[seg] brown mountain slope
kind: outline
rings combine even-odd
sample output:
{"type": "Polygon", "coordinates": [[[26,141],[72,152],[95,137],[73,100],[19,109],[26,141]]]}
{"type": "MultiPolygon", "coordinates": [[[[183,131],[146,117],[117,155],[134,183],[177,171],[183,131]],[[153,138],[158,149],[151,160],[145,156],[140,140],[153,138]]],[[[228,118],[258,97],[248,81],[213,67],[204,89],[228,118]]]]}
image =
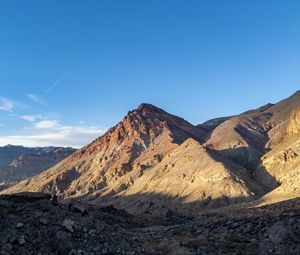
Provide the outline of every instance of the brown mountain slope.
{"type": "Polygon", "coordinates": [[[181,118],[177,117],[151,105],[145,104],[141,104],[137,110],[132,111],[118,124],[92,143],[77,152],[46,172],[39,175],[31,180],[16,186],[5,192],[26,191],[40,191],[54,193],[64,198],[73,197],[95,196],[119,193],[131,185],[149,168],[161,161],[163,157],[187,139],[192,138],[199,140],[204,135],[204,131],[195,127],[181,118]]]}
{"type": "Polygon", "coordinates": [[[293,110],[300,105],[300,92],[297,92],[290,97],[274,105],[268,104],[256,110],[249,111],[237,116],[227,119],[219,124],[219,125],[207,134],[206,141],[206,145],[221,152],[224,155],[229,158],[253,171],[260,162],[260,158],[266,151],[282,141],[287,137],[287,127],[293,110]]]}
{"type": "Polygon", "coordinates": [[[127,189],[115,196],[100,197],[94,202],[112,204],[120,208],[125,209],[132,213],[140,213],[165,214],[169,209],[186,213],[192,213],[204,208],[214,208],[244,201],[248,201],[262,194],[262,187],[257,185],[251,180],[247,170],[222,157],[216,153],[205,148],[193,139],[189,139],[182,144],[166,156],[160,163],[146,171],[144,175],[139,178],[127,189]]]}
{"type": "Polygon", "coordinates": [[[201,124],[197,125],[198,127],[207,131],[213,131],[213,130],[224,122],[235,117],[252,114],[257,114],[261,113],[269,108],[273,106],[274,105],[269,103],[259,108],[252,110],[247,111],[239,115],[230,116],[226,117],[221,117],[213,119],[208,120],[201,124]]]}
{"type": "Polygon", "coordinates": [[[300,130],[299,126],[300,110],[299,106],[295,108],[290,117],[290,120],[287,126],[286,134],[287,138],[285,140],[278,144],[269,152],[262,157],[262,163],[255,172],[264,184],[265,186],[268,185],[272,187],[273,182],[266,176],[261,173],[260,169],[262,168],[266,169],[269,175],[273,176],[280,185],[274,190],[261,199],[261,203],[268,203],[282,201],[288,199],[295,198],[300,196],[300,130]]]}
{"type": "Polygon", "coordinates": [[[298,138],[294,138],[279,145],[270,152],[263,156],[262,163],[254,174],[259,176],[258,177],[265,186],[269,186],[275,189],[265,195],[252,205],[259,206],[268,204],[272,204],[300,197],[300,157],[299,159],[300,151],[300,140],[298,136],[298,138]],[[261,174],[260,169],[261,168],[265,169],[264,173],[268,173],[268,176],[261,174]],[[269,179],[271,175],[273,179],[269,179]]]}

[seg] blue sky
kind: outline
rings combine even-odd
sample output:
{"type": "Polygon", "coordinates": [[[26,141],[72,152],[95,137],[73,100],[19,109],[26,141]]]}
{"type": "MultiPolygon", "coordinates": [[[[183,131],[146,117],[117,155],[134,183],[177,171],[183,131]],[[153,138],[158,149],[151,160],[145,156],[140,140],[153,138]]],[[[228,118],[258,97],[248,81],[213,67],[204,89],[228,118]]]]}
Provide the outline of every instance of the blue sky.
{"type": "Polygon", "coordinates": [[[97,137],[105,130],[121,120],[123,115],[143,102],[152,103],[170,112],[183,117],[192,123],[197,124],[211,118],[239,113],[262,105],[269,102],[276,102],[298,90],[300,82],[300,1],[266,0],[253,1],[227,0],[180,0],[106,0],[46,0],[42,1],[22,0],[1,0],[0,8],[0,144],[48,145],[81,146],[97,137]]]}

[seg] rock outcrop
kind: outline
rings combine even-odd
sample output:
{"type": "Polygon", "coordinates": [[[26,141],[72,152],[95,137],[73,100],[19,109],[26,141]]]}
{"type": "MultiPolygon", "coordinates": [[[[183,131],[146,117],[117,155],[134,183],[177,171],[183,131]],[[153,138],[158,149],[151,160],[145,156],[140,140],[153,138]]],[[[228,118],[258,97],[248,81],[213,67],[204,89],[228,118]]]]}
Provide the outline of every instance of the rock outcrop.
{"type": "Polygon", "coordinates": [[[295,108],[292,112],[291,116],[290,117],[290,121],[287,128],[287,132],[289,136],[298,135],[299,135],[300,131],[300,104],[299,106],[295,108]]]}

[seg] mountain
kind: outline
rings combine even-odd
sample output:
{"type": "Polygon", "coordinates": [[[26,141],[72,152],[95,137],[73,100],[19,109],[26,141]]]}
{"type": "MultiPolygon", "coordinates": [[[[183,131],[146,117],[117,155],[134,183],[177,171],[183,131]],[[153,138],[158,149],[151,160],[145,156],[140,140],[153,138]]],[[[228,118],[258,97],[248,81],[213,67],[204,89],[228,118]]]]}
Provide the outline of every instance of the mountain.
{"type": "Polygon", "coordinates": [[[136,214],[165,214],[170,210],[192,215],[202,209],[211,209],[244,202],[256,201],[260,204],[292,198],[298,196],[300,141],[300,91],[290,97],[275,104],[270,104],[233,116],[217,118],[195,126],[180,118],[150,104],[142,104],[136,109],[130,112],[116,125],[90,144],[77,151],[48,170],[2,192],[5,193],[21,192],[26,191],[51,193],[57,195],[62,199],[75,199],[98,205],[112,205],[136,214]]]}
{"type": "Polygon", "coordinates": [[[26,147],[22,146],[6,145],[7,146],[0,147],[0,165],[9,165],[10,163],[21,155],[24,154],[36,154],[46,152],[52,149],[50,148],[52,147],[46,147],[42,148],[36,147],[26,147]]]}
{"type": "Polygon", "coordinates": [[[91,198],[100,194],[104,196],[108,194],[115,194],[124,190],[124,187],[129,186],[147,170],[162,160],[165,155],[175,149],[188,138],[193,138],[200,141],[205,132],[189,123],[183,119],[168,113],[150,104],[142,104],[135,110],[131,111],[124,117],[122,121],[108,131],[102,136],[64,160],[54,167],[30,180],[24,187],[20,185],[13,189],[39,191],[55,193],[65,198],[70,197],[87,197],[91,198]],[[122,179],[121,183],[118,181],[122,179]]]}
{"type": "Polygon", "coordinates": [[[171,208],[177,208],[184,204],[193,204],[193,211],[202,207],[213,208],[243,201],[248,201],[264,194],[264,189],[259,184],[251,180],[249,173],[245,168],[223,157],[218,153],[204,147],[200,144],[208,131],[192,125],[183,119],[168,113],[152,105],[142,104],[135,110],[130,112],[118,124],[92,143],[81,149],[52,168],[29,180],[7,190],[6,192],[29,191],[53,193],[65,199],[76,198],[96,204],[113,204],[120,208],[125,208],[132,212],[149,211],[149,205],[153,206],[150,212],[154,212],[156,207],[165,207],[165,211],[171,208]]]}
{"type": "MultiPolygon", "coordinates": [[[[261,184],[271,192],[265,195],[260,201],[261,204],[276,202],[298,197],[300,193],[298,188],[300,172],[299,166],[300,164],[300,148],[300,130],[299,126],[300,122],[300,92],[298,91],[290,97],[276,104],[268,104],[256,110],[249,111],[242,114],[225,119],[208,132],[204,144],[210,148],[218,151],[224,156],[247,168],[251,174],[253,179],[261,184]]],[[[197,126],[202,128],[215,121],[213,120],[197,126]]]]}
{"type": "Polygon", "coordinates": [[[208,132],[205,139],[205,145],[213,149],[218,151],[223,155],[251,170],[254,171],[259,164],[261,156],[281,142],[287,137],[287,130],[291,115],[294,109],[300,105],[300,92],[298,91],[290,97],[276,104],[268,104],[257,109],[248,111],[239,115],[227,118],[221,118],[214,120],[212,120],[197,126],[200,128],[206,127],[208,123],[216,123],[208,132]]]}
{"type": "Polygon", "coordinates": [[[76,150],[71,148],[49,147],[39,147],[31,148],[20,146],[6,145],[8,146],[0,147],[0,189],[2,189],[12,185],[29,177],[32,177],[46,170],[56,164],[63,159],[73,153],[76,150]]]}

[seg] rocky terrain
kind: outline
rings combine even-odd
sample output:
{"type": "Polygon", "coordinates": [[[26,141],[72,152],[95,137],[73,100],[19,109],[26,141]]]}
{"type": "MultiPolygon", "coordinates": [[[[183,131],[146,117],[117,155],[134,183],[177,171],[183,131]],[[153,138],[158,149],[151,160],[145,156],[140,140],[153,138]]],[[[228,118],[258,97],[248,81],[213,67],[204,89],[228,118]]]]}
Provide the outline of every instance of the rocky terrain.
{"type": "MultiPolygon", "coordinates": [[[[129,212],[136,214],[144,213],[155,214],[163,214],[170,209],[183,213],[186,215],[192,215],[203,208],[209,209],[252,200],[254,197],[258,197],[264,193],[262,187],[256,183],[252,181],[246,169],[224,158],[218,154],[204,147],[194,140],[190,138],[169,154],[158,164],[147,171],[131,185],[126,189],[113,198],[113,204],[119,208],[125,209],[129,212]]],[[[105,204],[106,200],[100,197],[93,202],[99,204],[105,204]]],[[[112,203],[111,197],[107,204],[112,203]]]]}
{"type": "Polygon", "coordinates": [[[101,207],[84,205],[77,202],[66,204],[58,203],[54,196],[39,193],[35,194],[22,194],[0,196],[0,225],[1,231],[0,254],[76,254],[80,255],[91,254],[180,254],[281,254],[300,254],[300,201],[297,199],[281,203],[258,208],[230,208],[205,212],[192,218],[170,211],[163,217],[157,218],[146,215],[132,216],[122,210],[118,210],[113,207],[101,207]]]}
{"type": "MultiPolygon", "coordinates": [[[[235,116],[217,118],[195,126],[180,118],[150,104],[142,104],[136,109],[130,112],[115,126],[90,144],[77,151],[46,171],[6,189],[1,192],[3,229],[12,230],[10,224],[19,222],[24,225],[14,228],[15,239],[4,239],[2,246],[10,252],[25,254],[42,249],[39,254],[242,254],[300,254],[300,191],[299,187],[300,179],[300,91],[290,97],[275,104],[268,104],[235,116]],[[43,193],[42,198],[28,202],[29,197],[19,199],[12,195],[21,192],[33,192],[38,194],[43,193]],[[67,250],[57,244],[53,246],[53,240],[65,240],[67,250]],[[25,224],[25,217],[30,219],[28,229],[25,224]],[[50,196],[58,198],[59,204],[54,200],[50,196]]],[[[15,166],[22,165],[20,160],[10,163],[15,166]]]]}
{"type": "Polygon", "coordinates": [[[6,188],[19,182],[27,178],[32,177],[46,170],[59,162],[71,154],[75,151],[75,149],[69,148],[54,147],[34,148],[30,148],[19,146],[8,145],[0,148],[0,190],[6,188]]]}

